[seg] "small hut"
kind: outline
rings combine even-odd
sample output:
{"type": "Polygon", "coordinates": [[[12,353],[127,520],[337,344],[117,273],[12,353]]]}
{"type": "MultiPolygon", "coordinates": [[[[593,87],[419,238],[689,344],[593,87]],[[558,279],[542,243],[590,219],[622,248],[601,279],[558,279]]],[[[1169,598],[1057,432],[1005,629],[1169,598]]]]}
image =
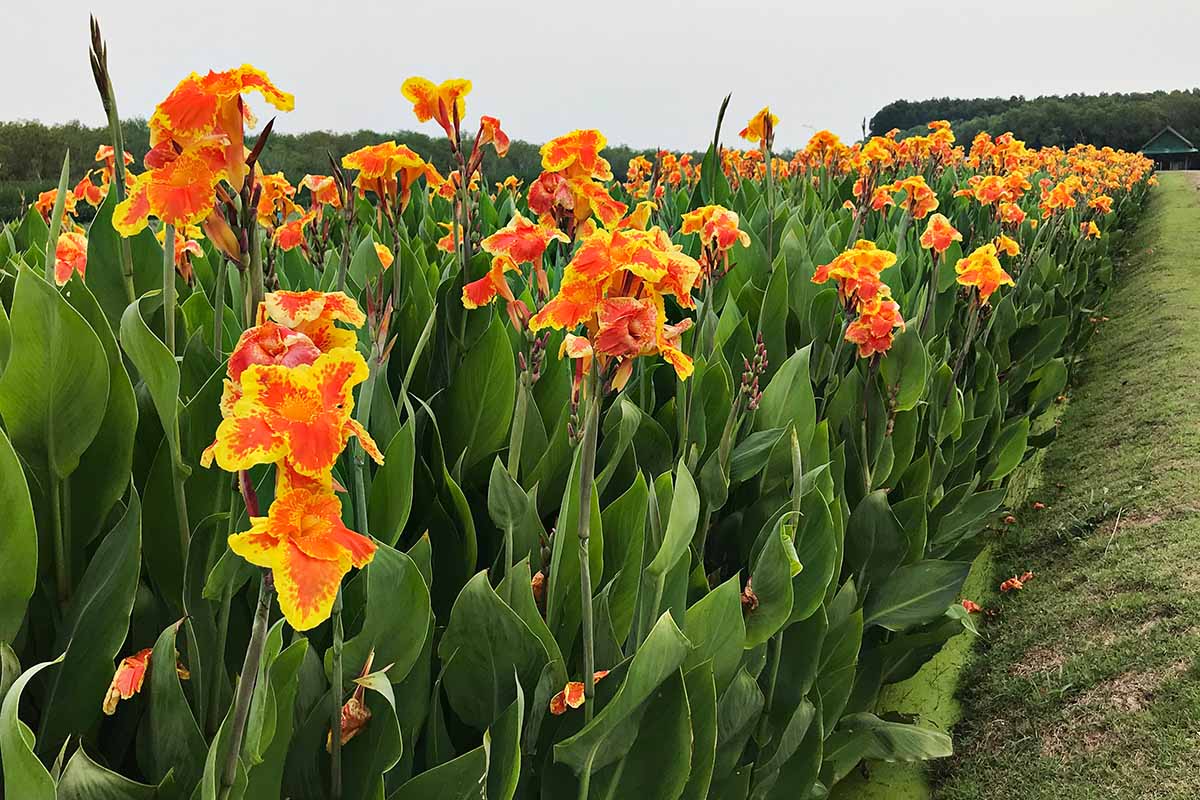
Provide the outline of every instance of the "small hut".
{"type": "Polygon", "coordinates": [[[1143,145],[1140,149],[1145,156],[1153,159],[1157,170],[1177,170],[1200,169],[1200,151],[1187,139],[1172,127],[1168,125],[1143,145]]]}

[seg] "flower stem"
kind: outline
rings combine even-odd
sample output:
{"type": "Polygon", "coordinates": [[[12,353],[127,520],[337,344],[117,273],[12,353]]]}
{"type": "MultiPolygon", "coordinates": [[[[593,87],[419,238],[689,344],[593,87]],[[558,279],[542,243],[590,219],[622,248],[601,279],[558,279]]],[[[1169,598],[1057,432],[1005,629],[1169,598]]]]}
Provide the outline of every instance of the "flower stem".
{"type": "Polygon", "coordinates": [[[227,274],[228,262],[226,258],[221,258],[218,265],[215,279],[213,309],[214,314],[213,321],[213,354],[218,362],[223,361],[223,314],[225,303],[225,293],[228,280],[227,274]]]}
{"type": "Polygon", "coordinates": [[[162,273],[162,284],[164,303],[164,342],[171,354],[175,355],[176,331],[175,311],[177,302],[174,259],[175,231],[175,226],[169,223],[164,226],[162,273]]]}
{"type": "Polygon", "coordinates": [[[259,305],[265,294],[262,254],[259,244],[259,228],[254,219],[254,210],[252,206],[247,213],[250,220],[247,226],[247,239],[249,254],[249,268],[245,293],[247,326],[253,325],[259,305]]]}
{"type": "Polygon", "coordinates": [[[599,412],[601,406],[599,368],[593,366],[589,380],[588,407],[580,453],[578,520],[579,557],[580,561],[581,619],[583,642],[585,702],[585,722],[590,722],[593,715],[595,684],[594,680],[595,664],[592,597],[589,551],[591,504],[597,444],[599,412]]]}
{"type": "Polygon", "coordinates": [[[330,745],[331,759],[331,799],[338,800],[342,797],[341,738],[342,674],[343,670],[342,657],[344,631],[343,633],[342,615],[343,599],[340,585],[334,601],[332,613],[332,668],[330,697],[331,713],[330,745]]]}
{"type": "Polygon", "coordinates": [[[507,469],[510,475],[514,480],[518,480],[518,476],[528,407],[529,373],[527,369],[519,374],[517,390],[515,412],[509,446],[507,469]]]}
{"type": "Polygon", "coordinates": [[[232,721],[231,737],[221,778],[221,786],[218,795],[219,800],[227,800],[236,778],[238,761],[264,647],[274,589],[272,575],[264,569],[261,574],[259,595],[250,640],[247,648],[237,689],[232,721]]]}

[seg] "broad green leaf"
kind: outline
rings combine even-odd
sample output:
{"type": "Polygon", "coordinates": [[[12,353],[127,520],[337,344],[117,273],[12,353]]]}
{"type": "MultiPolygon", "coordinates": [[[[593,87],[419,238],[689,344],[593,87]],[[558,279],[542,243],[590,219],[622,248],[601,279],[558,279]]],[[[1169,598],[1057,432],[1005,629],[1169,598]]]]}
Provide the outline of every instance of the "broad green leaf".
{"type": "Polygon", "coordinates": [[[930,368],[929,359],[916,327],[912,326],[896,335],[890,348],[880,362],[879,368],[895,410],[902,411],[912,409],[923,396],[930,368]]]}
{"type": "Polygon", "coordinates": [[[177,659],[176,636],[177,625],[168,626],[158,638],[151,655],[151,664],[168,665],[166,669],[150,669],[147,678],[148,699],[147,710],[139,729],[139,746],[144,754],[143,771],[152,780],[162,781],[172,770],[178,787],[192,787],[202,775],[208,748],[185,697],[176,669],[169,668],[177,659]]]}
{"type": "Polygon", "coordinates": [[[397,716],[392,685],[385,672],[380,671],[355,680],[357,685],[365,688],[364,699],[372,715],[366,728],[343,747],[343,789],[345,797],[382,797],[384,790],[384,774],[396,764],[402,753],[401,732],[397,716]]]}
{"type": "Polygon", "coordinates": [[[614,797],[629,797],[640,795],[656,798],[678,798],[687,784],[692,764],[692,734],[687,694],[682,673],[677,668],[649,699],[632,743],[622,760],[595,774],[594,779],[597,795],[614,797]]]}
{"type": "Polygon", "coordinates": [[[745,616],[746,634],[744,648],[749,649],[764,643],[785,624],[791,613],[794,600],[792,583],[795,552],[784,526],[784,521],[782,517],[775,521],[751,568],[749,585],[756,601],[745,616]]]}
{"type": "Polygon", "coordinates": [[[517,695],[516,682],[532,687],[548,657],[540,642],[515,612],[504,603],[487,582],[487,572],[479,572],[466,585],[454,603],[446,630],[439,645],[438,653],[445,667],[444,685],[451,706],[464,722],[481,730],[490,726],[517,695]]]}
{"type": "Polygon", "coordinates": [[[488,757],[485,747],[479,746],[463,755],[434,767],[409,780],[389,796],[387,800],[468,800],[477,800],[484,796],[487,777],[488,757]]]}
{"type": "Polygon", "coordinates": [[[711,660],[710,670],[715,681],[715,690],[718,694],[723,692],[736,673],[742,659],[745,630],[741,600],[740,577],[734,576],[717,587],[687,609],[683,629],[693,647],[684,664],[685,671],[690,671],[711,660]]]}
{"type": "Polygon", "coordinates": [[[37,576],[38,540],[33,508],[28,487],[16,453],[4,432],[0,429],[0,518],[5,522],[0,528],[0,549],[11,564],[21,567],[0,570],[0,641],[13,642],[22,624],[28,602],[35,588],[37,576]]]}
{"type": "Polygon", "coordinates": [[[985,470],[986,480],[991,481],[998,481],[1014,470],[1023,460],[1029,435],[1030,421],[1028,417],[1021,417],[1001,430],[993,449],[993,453],[985,470]]]}
{"type": "Polygon", "coordinates": [[[295,701],[299,684],[299,670],[308,651],[308,640],[302,636],[297,638],[273,660],[268,671],[268,679],[271,690],[270,698],[275,704],[275,722],[272,735],[269,740],[262,743],[261,762],[249,768],[246,795],[251,798],[280,796],[283,773],[295,723],[295,701]]]}
{"type": "Polygon", "coordinates": [[[815,401],[809,370],[810,345],[790,355],[767,384],[754,419],[754,430],[762,431],[794,425],[801,449],[806,451],[811,441],[816,423],[815,401]]]}
{"type": "Polygon", "coordinates": [[[61,659],[39,663],[20,675],[5,694],[0,709],[0,761],[3,767],[5,796],[25,800],[56,800],[55,781],[34,752],[33,748],[34,738],[33,732],[19,717],[19,708],[24,688],[43,669],[58,663],[61,659]]]}
{"type": "Polygon", "coordinates": [[[368,510],[368,518],[372,535],[386,544],[394,546],[399,539],[408,520],[413,502],[413,474],[416,450],[414,423],[410,419],[394,436],[386,448],[384,465],[377,470],[371,483],[368,510]]]}
{"type": "Polygon", "coordinates": [[[685,465],[681,461],[677,468],[669,516],[662,544],[646,568],[647,573],[654,576],[663,576],[674,567],[677,561],[686,553],[694,535],[699,514],[700,501],[696,485],[685,465]]]}
{"type": "Polygon", "coordinates": [[[958,595],[970,567],[970,562],[925,560],[899,568],[888,579],[870,590],[863,610],[865,626],[875,625],[894,631],[901,631],[933,620],[942,615],[958,595]]]}
{"type": "Polygon", "coordinates": [[[445,451],[450,463],[456,463],[465,452],[464,469],[468,469],[501,448],[507,441],[515,400],[515,370],[512,350],[500,316],[494,316],[483,336],[472,345],[445,392],[444,408],[439,414],[439,419],[444,427],[445,451]]]}
{"type": "Polygon", "coordinates": [[[179,365],[166,346],[148,327],[142,313],[142,305],[155,300],[153,295],[149,294],[128,306],[121,319],[120,332],[121,345],[136,368],[141,379],[147,387],[156,410],[174,462],[182,466],[179,436],[179,406],[180,374],[179,365]]]}
{"type": "Polygon", "coordinates": [[[68,762],[58,783],[57,796],[59,800],[155,800],[159,795],[157,786],[136,782],[96,763],[81,746],[77,749],[68,762]]]}
{"type": "Polygon", "coordinates": [[[17,279],[11,312],[12,340],[10,359],[0,379],[0,413],[12,444],[39,477],[63,478],[74,472],[101,425],[109,391],[109,365],[100,341],[86,320],[55,289],[30,270],[24,268],[17,279]]]}
{"type": "Polygon", "coordinates": [[[691,771],[680,800],[704,800],[708,795],[715,763],[717,736],[717,692],[711,665],[706,663],[685,672],[684,679],[687,693],[688,711],[691,724],[692,748],[691,771]]]}
{"type": "Polygon", "coordinates": [[[525,697],[517,682],[517,697],[493,725],[484,734],[484,747],[487,754],[487,776],[485,797],[491,800],[513,800],[516,792],[521,771],[521,752],[520,741],[524,718],[525,697]]]}

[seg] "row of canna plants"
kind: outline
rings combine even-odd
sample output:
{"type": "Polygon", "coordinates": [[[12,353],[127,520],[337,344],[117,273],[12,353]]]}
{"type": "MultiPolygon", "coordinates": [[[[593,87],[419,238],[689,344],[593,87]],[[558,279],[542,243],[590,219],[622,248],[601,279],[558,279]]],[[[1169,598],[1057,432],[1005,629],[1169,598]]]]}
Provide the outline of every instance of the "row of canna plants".
{"type": "Polygon", "coordinates": [[[747,150],[722,147],[721,117],[703,162],[668,153],[632,163],[623,183],[610,173],[599,131],[576,130],[542,147],[544,173],[529,187],[481,173],[482,148],[508,149],[497,118],[467,127],[468,81],[406,80],[401,91],[420,121],[440,124],[459,167],[444,177],[408,148],[388,142],[336,157],[298,190],[270,171],[270,122],[249,139],[249,94],[284,112],[294,100],[252,66],[186,77],[152,114],[152,147],[138,172],[122,146],[104,44],[93,22],[92,65],[115,139],[81,183],[48,191],[25,217],[0,229],[0,536],[7,562],[0,571],[0,747],[6,796],[25,798],[302,798],[549,797],[758,798],[821,797],[865,759],[918,760],[950,754],[946,732],[875,712],[881,687],[910,677],[952,637],[975,629],[959,591],[1012,471],[1055,433],[1036,421],[1062,393],[1114,277],[1111,254],[1154,181],[1142,157],[1093,147],[1031,151],[1009,134],[958,146],[948,125],[932,123],[929,135],[846,145],[824,132],[787,161],[772,153],[776,120],[766,108],[741,131],[747,150]],[[86,231],[72,220],[77,203],[98,207],[86,231]]]}

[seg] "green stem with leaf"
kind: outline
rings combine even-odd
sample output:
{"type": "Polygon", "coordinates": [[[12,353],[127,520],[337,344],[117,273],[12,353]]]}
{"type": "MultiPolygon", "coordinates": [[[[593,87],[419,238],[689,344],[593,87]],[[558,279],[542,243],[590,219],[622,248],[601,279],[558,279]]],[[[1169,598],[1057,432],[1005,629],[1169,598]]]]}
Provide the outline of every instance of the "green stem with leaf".
{"type": "Polygon", "coordinates": [[[594,626],[589,551],[591,506],[591,497],[594,483],[600,407],[601,403],[599,369],[597,364],[589,374],[588,406],[584,426],[583,438],[580,444],[578,514],[578,538],[580,569],[581,622],[583,641],[583,648],[585,700],[585,721],[590,722],[593,715],[595,684],[594,626]]]}

